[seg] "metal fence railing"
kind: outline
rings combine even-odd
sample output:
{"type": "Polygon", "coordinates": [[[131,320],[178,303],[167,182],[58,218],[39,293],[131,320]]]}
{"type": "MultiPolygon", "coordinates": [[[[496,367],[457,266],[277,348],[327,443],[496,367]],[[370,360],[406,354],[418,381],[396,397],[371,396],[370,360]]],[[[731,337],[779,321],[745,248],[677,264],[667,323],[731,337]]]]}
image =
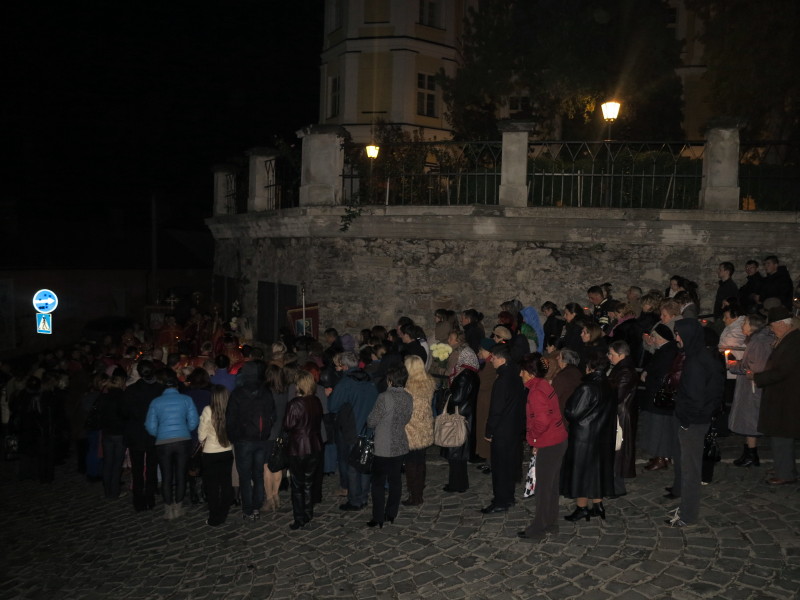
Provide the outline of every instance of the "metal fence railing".
{"type": "Polygon", "coordinates": [[[800,144],[788,142],[741,142],[740,147],[739,182],[741,203],[740,208],[744,210],[789,211],[800,211],[800,144]]]}
{"type": "Polygon", "coordinates": [[[410,142],[381,145],[378,157],[372,160],[366,156],[363,146],[352,144],[345,145],[345,161],[342,177],[343,201],[348,204],[419,205],[457,205],[474,204],[497,205],[501,173],[502,142],[410,142]]]}
{"type": "Polygon", "coordinates": [[[551,206],[680,209],[697,209],[702,179],[703,142],[582,142],[538,141],[529,143],[528,162],[528,206],[551,206]]]}

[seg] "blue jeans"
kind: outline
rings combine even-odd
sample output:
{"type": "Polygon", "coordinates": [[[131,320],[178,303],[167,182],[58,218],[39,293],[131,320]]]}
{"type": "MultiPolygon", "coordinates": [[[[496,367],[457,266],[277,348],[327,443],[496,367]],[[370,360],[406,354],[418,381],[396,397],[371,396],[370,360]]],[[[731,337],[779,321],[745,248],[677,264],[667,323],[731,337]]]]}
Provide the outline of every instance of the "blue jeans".
{"type": "Polygon", "coordinates": [[[246,441],[234,443],[235,460],[240,482],[240,491],[243,513],[247,515],[252,514],[254,510],[258,510],[263,505],[265,493],[264,488],[264,465],[267,459],[267,441],[246,441]]]}
{"type": "MultiPolygon", "coordinates": [[[[348,502],[352,505],[360,507],[367,504],[369,498],[371,475],[359,473],[356,469],[348,464],[346,468],[348,485],[348,502]]],[[[349,449],[353,449],[351,445],[349,449]]]]}

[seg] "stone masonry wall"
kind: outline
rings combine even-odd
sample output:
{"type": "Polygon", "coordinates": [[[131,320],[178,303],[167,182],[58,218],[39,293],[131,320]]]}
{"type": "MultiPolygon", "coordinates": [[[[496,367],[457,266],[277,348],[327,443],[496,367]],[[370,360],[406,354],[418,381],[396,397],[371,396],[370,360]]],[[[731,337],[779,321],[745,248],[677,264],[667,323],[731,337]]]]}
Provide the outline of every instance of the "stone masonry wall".
{"type": "Polygon", "coordinates": [[[493,324],[501,302],[515,298],[538,308],[547,299],[560,305],[573,300],[587,305],[585,289],[593,284],[612,283],[615,297],[622,297],[629,285],[665,290],[671,275],[680,274],[699,283],[703,312],[711,309],[717,283],[717,264],[728,259],[736,265],[735,281],[742,284],[744,261],[776,253],[795,278],[800,275],[800,230],[796,214],[712,213],[664,211],[649,213],[600,210],[495,209],[470,207],[429,209],[420,216],[421,207],[403,210],[387,207],[359,217],[347,233],[338,232],[340,210],[324,209],[218,218],[208,221],[217,241],[215,273],[230,276],[238,274],[237,255],[241,257],[244,282],[243,310],[254,322],[258,280],[305,285],[307,302],[320,303],[320,325],[353,333],[376,324],[393,326],[400,315],[409,315],[432,334],[434,309],[441,307],[462,310],[473,307],[484,313],[487,326],[493,324]]]}

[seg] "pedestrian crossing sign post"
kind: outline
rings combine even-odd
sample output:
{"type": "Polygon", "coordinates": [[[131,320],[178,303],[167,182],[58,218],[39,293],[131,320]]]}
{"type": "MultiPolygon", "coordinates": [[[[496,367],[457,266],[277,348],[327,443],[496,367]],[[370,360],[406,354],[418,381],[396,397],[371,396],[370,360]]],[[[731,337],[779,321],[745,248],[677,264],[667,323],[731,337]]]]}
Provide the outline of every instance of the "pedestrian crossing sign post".
{"type": "Polygon", "coordinates": [[[38,313],[36,317],[36,328],[38,334],[52,334],[52,314],[46,313],[38,313]]]}

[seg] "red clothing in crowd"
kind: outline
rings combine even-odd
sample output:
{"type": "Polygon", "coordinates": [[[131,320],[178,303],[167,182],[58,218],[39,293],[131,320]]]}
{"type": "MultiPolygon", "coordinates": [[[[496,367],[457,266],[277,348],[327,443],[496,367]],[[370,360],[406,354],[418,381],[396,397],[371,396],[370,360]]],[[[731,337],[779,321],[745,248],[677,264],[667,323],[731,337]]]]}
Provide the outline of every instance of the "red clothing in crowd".
{"type": "Polygon", "coordinates": [[[541,448],[555,445],[567,440],[567,433],[559,406],[558,398],[551,384],[542,378],[534,377],[524,384],[528,391],[526,410],[526,435],[529,445],[535,448],[541,448]]]}

